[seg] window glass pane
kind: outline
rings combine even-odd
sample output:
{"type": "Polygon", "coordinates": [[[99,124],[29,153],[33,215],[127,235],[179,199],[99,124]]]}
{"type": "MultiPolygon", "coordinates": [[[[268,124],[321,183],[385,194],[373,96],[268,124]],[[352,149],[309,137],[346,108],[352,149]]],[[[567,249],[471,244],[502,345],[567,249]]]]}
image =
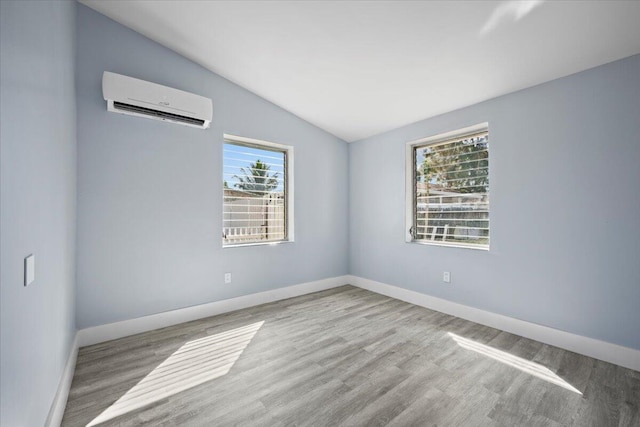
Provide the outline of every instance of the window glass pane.
{"type": "Polygon", "coordinates": [[[250,145],[243,145],[225,141],[223,151],[223,245],[281,241],[286,239],[286,202],[286,152],[250,145]]]}
{"type": "Polygon", "coordinates": [[[414,223],[413,237],[419,241],[445,242],[489,247],[489,144],[487,131],[463,138],[459,138],[433,145],[414,147],[415,198],[414,223]]]}

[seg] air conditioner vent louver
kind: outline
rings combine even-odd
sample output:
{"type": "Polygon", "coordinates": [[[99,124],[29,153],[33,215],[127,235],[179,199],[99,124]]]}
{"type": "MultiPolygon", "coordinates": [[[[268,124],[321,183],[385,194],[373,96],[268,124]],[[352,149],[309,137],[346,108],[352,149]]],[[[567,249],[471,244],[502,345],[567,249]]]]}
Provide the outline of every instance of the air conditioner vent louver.
{"type": "Polygon", "coordinates": [[[138,79],[114,73],[105,71],[102,80],[103,97],[107,103],[107,110],[111,112],[164,121],[201,129],[205,129],[209,127],[212,119],[213,107],[211,99],[177,89],[138,79]]]}
{"type": "Polygon", "coordinates": [[[194,118],[160,111],[148,108],[133,105],[119,102],[114,102],[113,104],[115,109],[136,113],[140,114],[153,116],[160,119],[202,126],[206,123],[204,120],[194,118]]]}

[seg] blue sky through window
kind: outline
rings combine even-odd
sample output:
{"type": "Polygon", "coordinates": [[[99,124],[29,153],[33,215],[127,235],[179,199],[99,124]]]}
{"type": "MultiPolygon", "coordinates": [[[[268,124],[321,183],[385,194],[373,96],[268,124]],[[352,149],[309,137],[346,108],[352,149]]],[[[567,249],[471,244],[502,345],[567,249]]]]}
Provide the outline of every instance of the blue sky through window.
{"type": "Polygon", "coordinates": [[[259,160],[269,168],[268,175],[273,176],[277,173],[278,186],[272,191],[277,192],[284,192],[284,183],[285,173],[284,166],[285,154],[280,151],[275,151],[259,148],[225,142],[223,148],[223,182],[225,181],[230,189],[240,189],[235,186],[240,182],[236,176],[240,177],[244,176],[243,172],[240,168],[244,168],[249,174],[249,166],[259,160]]]}

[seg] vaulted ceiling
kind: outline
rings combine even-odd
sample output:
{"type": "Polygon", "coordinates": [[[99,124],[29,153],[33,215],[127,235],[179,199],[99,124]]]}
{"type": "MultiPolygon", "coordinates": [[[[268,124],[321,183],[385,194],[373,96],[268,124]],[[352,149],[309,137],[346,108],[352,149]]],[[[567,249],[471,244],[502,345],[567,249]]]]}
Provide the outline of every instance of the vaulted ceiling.
{"type": "Polygon", "coordinates": [[[423,2],[385,1],[260,1],[82,0],[84,4],[135,30],[346,141],[354,141],[410,123],[635,54],[640,53],[640,1],[427,1],[423,2]]]}

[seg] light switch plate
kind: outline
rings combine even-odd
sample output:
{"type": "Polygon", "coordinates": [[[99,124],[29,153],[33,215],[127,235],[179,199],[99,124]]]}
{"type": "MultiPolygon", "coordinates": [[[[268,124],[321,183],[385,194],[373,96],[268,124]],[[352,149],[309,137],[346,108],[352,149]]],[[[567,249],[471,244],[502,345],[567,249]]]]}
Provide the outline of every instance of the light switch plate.
{"type": "Polygon", "coordinates": [[[27,286],[32,283],[35,279],[35,255],[31,254],[24,259],[24,286],[27,286]]]}

